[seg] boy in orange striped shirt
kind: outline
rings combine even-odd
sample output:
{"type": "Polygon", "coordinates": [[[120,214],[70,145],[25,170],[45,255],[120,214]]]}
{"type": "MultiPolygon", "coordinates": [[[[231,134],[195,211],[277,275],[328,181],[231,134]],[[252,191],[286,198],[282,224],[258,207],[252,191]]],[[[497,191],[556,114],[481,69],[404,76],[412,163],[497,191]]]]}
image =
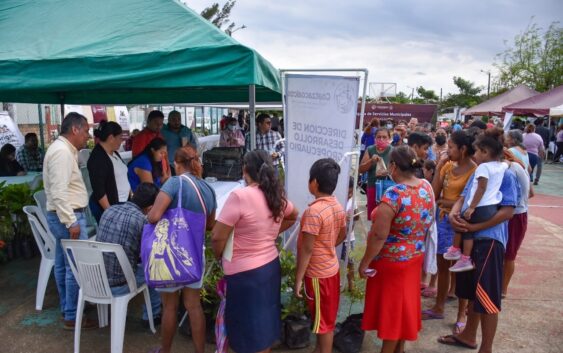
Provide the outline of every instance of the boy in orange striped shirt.
{"type": "Polygon", "coordinates": [[[301,221],[301,228],[298,241],[297,268],[295,288],[296,297],[302,298],[301,290],[304,282],[304,291],[307,304],[313,320],[313,331],[317,336],[317,343],[314,353],[332,353],[333,334],[339,305],[340,285],[339,263],[335,247],[341,243],[346,237],[346,215],[344,209],[332,194],[336,188],[340,167],[333,159],[327,158],[316,161],[310,169],[309,190],[316,198],[303,213],[301,221]]]}

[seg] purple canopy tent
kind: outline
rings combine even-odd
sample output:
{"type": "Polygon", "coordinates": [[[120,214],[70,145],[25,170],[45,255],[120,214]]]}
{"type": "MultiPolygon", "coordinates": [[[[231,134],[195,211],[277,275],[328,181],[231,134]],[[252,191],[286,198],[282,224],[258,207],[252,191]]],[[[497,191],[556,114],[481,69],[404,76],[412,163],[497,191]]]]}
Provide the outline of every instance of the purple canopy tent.
{"type": "Polygon", "coordinates": [[[502,112],[510,112],[514,115],[534,115],[540,117],[549,115],[549,109],[563,104],[563,84],[549,91],[531,97],[515,103],[506,106],[502,108],[502,112]]]}
{"type": "MultiPolygon", "coordinates": [[[[503,107],[502,111],[511,115],[524,115],[529,116],[534,115],[538,117],[549,116],[548,126],[551,125],[550,109],[559,106],[563,104],[563,84],[549,91],[531,97],[504,107],[503,107]]],[[[507,125],[506,120],[504,125],[507,125]]]]}
{"type": "Polygon", "coordinates": [[[538,94],[538,92],[524,85],[520,85],[506,92],[470,108],[461,113],[462,115],[485,116],[500,116],[504,115],[502,108],[506,106],[534,96],[538,94]]]}

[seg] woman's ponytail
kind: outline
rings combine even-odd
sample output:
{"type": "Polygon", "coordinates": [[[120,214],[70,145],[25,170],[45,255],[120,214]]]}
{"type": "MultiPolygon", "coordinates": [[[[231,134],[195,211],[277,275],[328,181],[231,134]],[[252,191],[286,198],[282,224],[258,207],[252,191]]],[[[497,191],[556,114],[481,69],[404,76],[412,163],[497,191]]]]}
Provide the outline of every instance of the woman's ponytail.
{"type": "Polygon", "coordinates": [[[245,170],[252,180],[258,183],[259,188],[264,194],[268,206],[276,223],[283,219],[283,215],[287,202],[285,191],[276,174],[276,170],[268,153],[262,150],[255,150],[246,154],[244,158],[245,170]]]}

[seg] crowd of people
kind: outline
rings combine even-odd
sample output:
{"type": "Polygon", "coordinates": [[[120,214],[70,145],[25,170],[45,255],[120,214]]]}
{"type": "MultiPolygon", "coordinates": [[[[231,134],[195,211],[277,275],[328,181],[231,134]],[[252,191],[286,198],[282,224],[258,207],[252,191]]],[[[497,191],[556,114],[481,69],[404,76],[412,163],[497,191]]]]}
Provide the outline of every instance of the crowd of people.
{"type": "MultiPolygon", "coordinates": [[[[314,199],[305,210],[299,210],[287,199],[277,168],[285,153],[280,134],[272,128],[273,118],[264,113],[257,116],[256,150],[247,149],[243,159],[243,176],[246,186],[231,193],[219,213],[214,189],[202,178],[203,170],[194,133],[181,124],[179,112],[171,112],[166,125],[161,111],[150,112],[146,127],[131,140],[133,159],[127,166],[118,152],[122,142],[122,129],[116,122],[103,122],[93,131],[97,142],[87,164],[93,193],[89,196],[77,161],[77,154],[90,138],[87,118],[77,113],[69,113],[62,122],[60,136],[46,151],[43,167],[48,226],[57,240],[55,274],[64,329],[75,329],[78,287],[61,246],[61,239],[87,239],[85,210],[88,206],[98,223],[97,241],[122,244],[140,286],[146,279],[140,256],[143,228],[148,224],[159,224],[166,212],[179,206],[204,218],[203,232],[210,230],[213,254],[221,263],[226,283],[225,325],[230,348],[239,353],[268,352],[281,333],[281,272],[277,241],[279,234],[292,226],[300,219],[294,294],[306,302],[317,338],[316,353],[331,352],[340,296],[340,262],[335,248],[342,243],[352,246],[350,231],[357,207],[351,200],[354,179],[350,184],[349,202],[344,208],[333,195],[341,170],[337,162],[328,158],[317,160],[310,169],[308,188],[314,199]]],[[[365,251],[356,272],[367,281],[362,329],[375,330],[383,341],[382,353],[403,353],[405,341],[416,340],[424,320],[443,319],[447,298],[456,295],[460,305],[452,333],[438,338],[438,343],[476,348],[479,324],[482,334],[480,353],[491,352],[502,301],[508,290],[519,248],[526,232],[528,198],[533,196],[532,175],[544,150],[537,144],[531,127],[524,136],[520,130],[503,131],[476,121],[462,128],[432,128],[414,121],[395,124],[374,119],[364,129],[359,172],[365,175],[368,220],[372,220],[365,251]],[[422,309],[421,295],[437,298],[432,308],[422,309]],[[428,274],[423,271],[428,260],[436,264],[438,272],[428,274]],[[433,227],[437,234],[434,251],[427,251],[433,227]]],[[[188,312],[195,352],[205,351],[205,320],[200,297],[205,271],[197,282],[149,290],[153,315],[161,326],[161,345],[154,352],[170,353],[177,325],[179,297],[188,312]]],[[[222,146],[240,148],[249,143],[249,134],[244,135],[236,118],[226,118],[220,139],[222,146]]],[[[106,267],[113,295],[124,295],[129,289],[116,258],[107,258],[106,267]]],[[[153,246],[151,257],[174,262],[162,237],[153,246]]],[[[151,270],[159,278],[171,277],[165,265],[151,270]]],[[[96,328],[96,321],[82,320],[82,329],[96,328]]],[[[349,286],[353,267],[347,262],[349,286]]],[[[145,307],[142,319],[148,319],[145,307]]]]}
{"type": "MultiPolygon", "coordinates": [[[[174,111],[170,113],[166,125],[161,111],[151,111],[145,128],[128,141],[134,157],[126,165],[119,152],[123,142],[121,125],[103,120],[94,130],[96,144],[87,162],[87,170],[92,191],[89,196],[82,173],[77,163],[77,155],[90,138],[88,121],[79,113],[69,113],[62,122],[60,135],[49,147],[45,155],[43,170],[48,226],[57,239],[55,271],[63,328],[72,330],[76,324],[78,286],[61,246],[61,239],[87,239],[87,207],[98,224],[97,241],[121,244],[135,273],[138,286],[146,282],[146,272],[140,260],[142,229],[148,224],[158,224],[166,212],[180,203],[183,208],[205,216],[206,230],[213,231],[213,251],[220,258],[228,236],[236,225],[232,258],[221,262],[229,288],[227,299],[226,324],[229,329],[230,345],[239,351],[260,351],[270,346],[279,335],[281,309],[279,297],[281,278],[276,241],[278,234],[293,225],[297,218],[297,211],[285,197],[282,183],[277,179],[277,165],[283,152],[280,134],[272,129],[272,118],[264,113],[257,117],[257,150],[247,152],[244,157],[244,178],[248,187],[230,194],[221,214],[216,215],[217,203],[214,189],[202,178],[203,168],[197,149],[197,140],[194,133],[180,122],[180,114],[174,111]],[[240,320],[238,311],[248,306],[255,306],[254,320],[240,320]],[[272,325],[267,329],[256,318],[267,313],[271,316],[272,325]],[[276,274],[280,281],[270,281],[276,274]],[[256,240],[257,229],[263,230],[256,240]]],[[[148,289],[155,322],[161,325],[162,345],[156,351],[169,352],[176,329],[179,293],[188,312],[195,351],[204,352],[206,325],[200,298],[203,279],[203,272],[198,282],[172,287],[148,289]]],[[[106,258],[108,281],[114,295],[124,295],[130,290],[116,257],[106,258]]],[[[245,139],[236,119],[226,117],[221,137],[221,147],[245,147],[245,139]]],[[[159,258],[169,255],[170,250],[162,239],[154,248],[150,255],[159,258]]],[[[82,330],[95,328],[98,323],[85,318],[81,323],[82,330]]],[[[154,266],[155,276],[166,277],[166,268],[154,266]]],[[[146,321],[148,317],[146,307],[141,318],[146,321]]],[[[34,141],[30,140],[29,145],[37,147],[36,135],[34,141]]],[[[6,149],[6,154],[11,156],[15,151],[6,149]]]]}
{"type": "MultiPolygon", "coordinates": [[[[516,128],[505,133],[502,129],[478,121],[425,131],[417,124],[382,124],[372,121],[364,131],[364,152],[358,171],[367,173],[366,190],[368,214],[372,222],[366,252],[358,269],[363,276],[369,263],[377,274],[367,280],[363,328],[367,330],[375,329],[383,342],[382,352],[403,352],[404,340],[415,340],[421,327],[421,320],[443,320],[447,298],[458,298],[458,312],[451,334],[439,337],[439,343],[477,349],[477,328],[481,325],[482,339],[479,353],[491,352],[502,300],[508,294],[509,284],[515,269],[515,259],[526,232],[528,199],[533,196],[533,184],[537,185],[540,177],[532,178],[534,168],[531,161],[543,158],[545,152],[543,139],[532,135],[536,127],[531,124],[526,127],[526,134],[516,128]],[[436,254],[416,250],[424,248],[424,237],[428,229],[409,222],[424,223],[422,216],[433,217],[428,222],[435,223],[437,238],[436,254]],[[419,209],[421,201],[408,194],[414,182],[425,180],[435,202],[435,208],[429,204],[419,209]],[[437,273],[432,275],[429,281],[420,263],[424,257],[436,256],[437,273]],[[405,142],[413,157],[410,170],[404,162],[402,166],[393,155],[405,147],[405,142]],[[421,310],[420,296],[435,297],[435,304],[427,309],[421,310]],[[417,179],[409,179],[409,173],[396,177],[397,170],[410,173],[417,179]],[[365,133],[373,136],[365,139],[365,133]]],[[[428,190],[420,189],[418,196],[424,196],[428,190]]]]}

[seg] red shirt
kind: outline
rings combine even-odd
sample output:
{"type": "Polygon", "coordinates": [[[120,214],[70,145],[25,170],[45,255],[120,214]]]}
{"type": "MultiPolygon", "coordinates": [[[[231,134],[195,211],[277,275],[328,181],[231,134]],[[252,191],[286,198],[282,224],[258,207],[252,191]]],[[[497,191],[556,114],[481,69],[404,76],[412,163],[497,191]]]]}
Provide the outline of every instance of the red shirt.
{"type": "Polygon", "coordinates": [[[145,148],[153,139],[158,137],[163,138],[160,132],[154,132],[146,128],[133,138],[132,143],[132,156],[134,157],[142,152],[145,148]]]}

